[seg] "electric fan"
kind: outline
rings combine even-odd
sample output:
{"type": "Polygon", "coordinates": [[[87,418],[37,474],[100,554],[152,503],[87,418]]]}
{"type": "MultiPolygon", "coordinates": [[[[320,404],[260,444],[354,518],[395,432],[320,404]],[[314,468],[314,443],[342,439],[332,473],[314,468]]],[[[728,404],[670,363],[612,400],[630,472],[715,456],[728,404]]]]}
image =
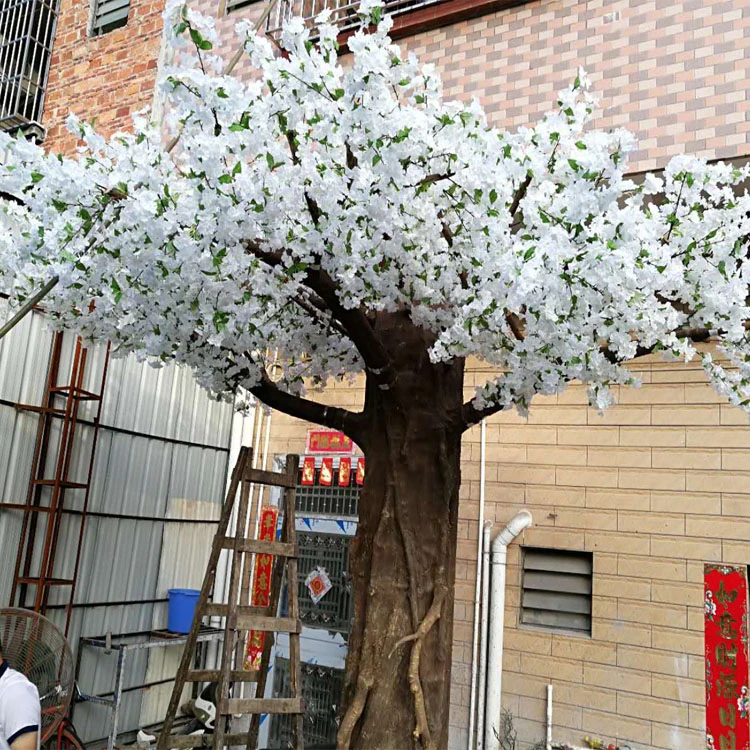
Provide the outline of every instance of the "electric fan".
{"type": "Polygon", "coordinates": [[[40,729],[40,739],[43,744],[53,733],[66,714],[72,697],[74,686],[74,668],[72,654],[66,639],[60,630],[44,616],[30,610],[11,608],[0,608],[0,640],[3,657],[10,667],[24,674],[37,688],[40,697],[42,725],[40,729]]]}

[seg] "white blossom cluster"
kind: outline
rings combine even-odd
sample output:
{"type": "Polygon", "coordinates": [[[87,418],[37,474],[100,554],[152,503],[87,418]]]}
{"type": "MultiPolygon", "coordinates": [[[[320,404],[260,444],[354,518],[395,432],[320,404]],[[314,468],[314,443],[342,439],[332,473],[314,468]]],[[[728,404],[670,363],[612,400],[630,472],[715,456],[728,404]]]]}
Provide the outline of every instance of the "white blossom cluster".
{"type": "Polygon", "coordinates": [[[590,384],[592,402],[603,408],[610,402],[609,386],[635,380],[624,363],[643,351],[666,351],[686,359],[696,354],[695,339],[716,336],[733,366],[727,370],[700,354],[713,383],[734,403],[747,406],[750,398],[750,343],[747,338],[750,199],[742,186],[750,171],[688,157],[673,158],[663,174],[637,185],[623,177],[635,138],[626,131],[603,132],[590,127],[596,106],[583,72],[540,123],[511,133],[490,126],[480,105],[444,101],[436,69],[402,53],[388,38],[390,23],[377,2],[363,3],[363,28],[347,41],[352,56],[344,68],[337,54],[336,30],[324,13],[314,33],[298,18],[286,24],[281,43],[287,54],[277,54],[268,39],[237,26],[258,78],[250,83],[223,74],[213,22],[171,1],[165,15],[175,43],[186,49],[178,66],[165,70],[160,85],[167,100],[168,126],[180,138],[175,150],[166,151],[160,127],[136,118],[134,132],[104,140],[88,125],[71,118],[69,125],[84,143],[76,158],[60,158],[24,141],[1,137],[0,191],[21,200],[0,203],[0,284],[21,300],[56,275],[61,279],[45,303],[58,324],[155,362],[175,361],[192,367],[201,383],[220,396],[255,385],[261,377],[264,351],[275,350],[283,369],[280,387],[298,393],[304,377],[319,382],[362,370],[364,361],[337,318],[306,281],[317,272],[332,282],[338,305],[371,316],[381,311],[408,310],[414,323],[434,333],[433,361],[472,356],[496,366],[500,375],[477,392],[476,404],[527,409],[534,395],[556,393],[574,378],[590,384]]]}

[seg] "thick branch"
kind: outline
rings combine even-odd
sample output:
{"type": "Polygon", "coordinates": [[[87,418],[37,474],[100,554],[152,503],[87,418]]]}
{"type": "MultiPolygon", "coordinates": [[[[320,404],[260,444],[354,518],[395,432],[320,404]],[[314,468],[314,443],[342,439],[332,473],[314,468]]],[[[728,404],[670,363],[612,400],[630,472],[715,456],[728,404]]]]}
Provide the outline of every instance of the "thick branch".
{"type": "Polygon", "coordinates": [[[364,442],[363,435],[363,415],[340,408],[327,406],[284,391],[277,387],[265,374],[262,381],[257,385],[249,389],[251,393],[269,407],[303,420],[342,431],[360,445],[364,442]]]}
{"type": "MultiPolygon", "coordinates": [[[[360,308],[348,309],[339,302],[337,285],[330,276],[320,268],[308,268],[302,283],[316,294],[318,298],[339,322],[359,352],[367,368],[376,379],[381,387],[387,388],[395,379],[395,374],[387,352],[364,312],[360,308]]],[[[251,254],[273,267],[283,266],[283,252],[264,250],[257,241],[247,241],[243,244],[251,254]]]]}

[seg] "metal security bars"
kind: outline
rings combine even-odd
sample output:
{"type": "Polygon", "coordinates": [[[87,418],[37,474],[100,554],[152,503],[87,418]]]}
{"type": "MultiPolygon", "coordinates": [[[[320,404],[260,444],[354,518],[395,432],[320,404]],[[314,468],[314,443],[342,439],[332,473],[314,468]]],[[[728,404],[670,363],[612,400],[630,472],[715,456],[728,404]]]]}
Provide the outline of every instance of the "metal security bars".
{"type": "Polygon", "coordinates": [[[352,538],[344,535],[298,532],[299,564],[299,586],[300,618],[305,625],[346,633],[350,632],[353,615],[353,603],[351,593],[351,583],[348,572],[349,566],[349,545],[352,538]],[[331,589],[316,605],[311,599],[305,585],[305,578],[317,567],[325,568],[332,585],[331,589]]]}
{"type": "MultiPolygon", "coordinates": [[[[357,13],[360,4],[358,0],[354,3],[349,0],[279,0],[270,14],[267,24],[267,32],[275,38],[279,37],[284,23],[292,17],[301,16],[312,24],[313,20],[325,9],[331,9],[332,13],[330,22],[338,26],[342,32],[356,28],[360,22],[357,13]]],[[[439,4],[446,0],[385,0],[383,6],[384,12],[394,15],[398,15],[422,8],[439,4]]]]}
{"type": "Polygon", "coordinates": [[[0,129],[8,131],[34,123],[41,123],[49,68],[59,5],[59,0],[0,0],[0,129]]]}
{"type": "Polygon", "coordinates": [[[338,517],[356,518],[358,513],[358,504],[361,487],[355,484],[353,475],[349,486],[338,486],[338,466],[334,463],[334,471],[333,484],[329,486],[317,485],[301,485],[301,471],[296,490],[296,510],[302,514],[312,513],[338,517]]]}
{"type": "Polygon", "coordinates": [[[591,553],[549,549],[523,548],[523,573],[520,623],[554,629],[591,633],[592,574],[593,560],[591,553]]]}
{"type": "MultiPolygon", "coordinates": [[[[352,537],[336,534],[312,533],[297,531],[298,555],[298,591],[300,619],[305,626],[343,633],[346,638],[350,630],[353,617],[353,604],[351,586],[349,575],[349,545],[352,537]],[[316,605],[313,601],[305,583],[306,576],[317,567],[324,568],[333,586],[316,605]]],[[[285,581],[281,604],[281,615],[286,617],[288,609],[288,592],[285,581]]]]}
{"type": "Polygon", "coordinates": [[[96,0],[95,5],[92,32],[94,36],[102,35],[126,25],[128,19],[130,0],[96,0]]]}
{"type": "MultiPolygon", "coordinates": [[[[305,747],[336,747],[337,715],[342,695],[344,674],[343,670],[302,662],[302,694],[305,707],[303,734],[305,747]]],[[[269,747],[275,749],[294,748],[291,716],[276,715],[272,717],[269,736],[269,747]]],[[[277,697],[288,695],[290,690],[289,673],[289,661],[281,657],[275,659],[273,695],[277,697]]]]}

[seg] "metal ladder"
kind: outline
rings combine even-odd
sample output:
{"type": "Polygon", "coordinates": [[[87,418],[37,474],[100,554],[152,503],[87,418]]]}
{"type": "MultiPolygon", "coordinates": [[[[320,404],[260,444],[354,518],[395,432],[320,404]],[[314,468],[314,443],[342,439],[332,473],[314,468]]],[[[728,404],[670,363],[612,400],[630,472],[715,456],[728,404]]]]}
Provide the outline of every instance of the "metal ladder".
{"type": "Polygon", "coordinates": [[[89,351],[78,337],[75,342],[69,379],[61,384],[58,380],[64,340],[63,333],[55,333],[53,340],[42,406],[18,405],[17,409],[40,413],[29,486],[25,504],[11,506],[23,511],[21,535],[14,571],[10,600],[11,606],[30,608],[43,614],[47,611],[51,588],[71,587],[66,606],[65,635],[68,635],[78,576],[104,392],[108,369],[110,346],[106,347],[101,377],[96,392],[83,389],[89,351]],[[83,401],[97,403],[93,421],[88,423],[93,428],[86,476],[74,482],[70,476],[71,461],[76,444],[76,428],[81,422],[78,409],[83,401]],[[78,542],[72,578],[55,577],[56,549],[64,515],[80,516],[78,542]],[[42,549],[37,569],[32,572],[39,521],[42,514],[46,514],[46,522],[43,526],[42,549]],[[78,509],[64,507],[67,492],[84,492],[84,498],[78,509]],[[50,440],[55,420],[60,420],[60,435],[55,456],[50,456],[50,440]],[[54,476],[46,476],[45,468],[49,458],[54,466],[54,476]],[[26,596],[30,587],[35,588],[33,600],[26,596]],[[43,503],[45,491],[49,491],[49,503],[43,503]],[[61,399],[65,406],[57,406],[61,399]]]}
{"type": "Polygon", "coordinates": [[[288,455],[284,473],[251,469],[251,449],[242,447],[233,473],[199,597],[193,622],[182,656],[165,719],[157,743],[157,750],[173,748],[241,746],[254,749],[257,738],[260,714],[294,714],[295,749],[303,750],[303,711],[300,648],[301,623],[299,617],[297,558],[298,554],[295,526],[295,500],[299,458],[288,455]],[[213,735],[170,736],[184,687],[187,682],[217,682],[217,717],[213,735]],[[249,524],[255,513],[259,514],[261,493],[255,503],[252,485],[283,487],[283,520],[281,541],[266,541],[250,537],[249,524]],[[291,698],[266,698],[264,696],[273,633],[289,633],[291,698]],[[218,669],[200,670],[191,669],[196,644],[203,617],[224,617],[224,635],[218,669]],[[274,559],[270,601],[267,607],[250,606],[249,593],[249,569],[252,555],[272,555],[274,559]],[[220,554],[225,549],[231,552],[228,603],[212,603],[208,600],[213,591],[220,554]],[[266,634],[259,670],[244,668],[244,644],[251,631],[261,631],[266,634]],[[249,731],[241,734],[226,733],[226,717],[252,714],[249,731]],[[255,683],[255,698],[230,698],[230,684],[255,683]],[[289,600],[289,617],[276,616],[285,571],[289,600]],[[235,535],[227,536],[239,489],[239,498],[235,535]]]}

